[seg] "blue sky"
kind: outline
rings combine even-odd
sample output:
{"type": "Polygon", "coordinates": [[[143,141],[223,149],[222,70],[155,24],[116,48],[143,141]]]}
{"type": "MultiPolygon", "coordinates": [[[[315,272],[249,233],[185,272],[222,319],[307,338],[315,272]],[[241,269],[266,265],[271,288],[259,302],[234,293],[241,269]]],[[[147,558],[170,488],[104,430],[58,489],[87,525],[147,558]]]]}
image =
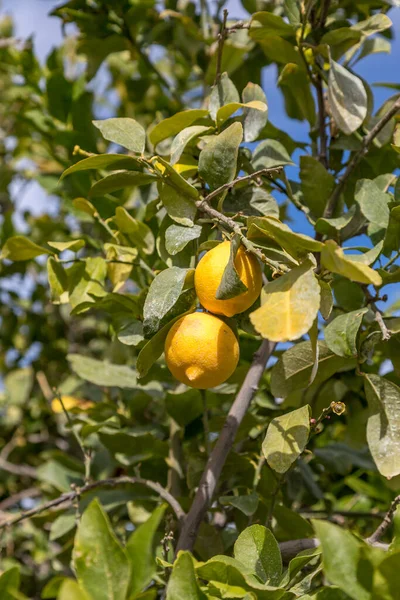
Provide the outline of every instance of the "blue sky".
{"type": "MultiPolygon", "coordinates": [[[[59,19],[47,16],[51,9],[65,1],[45,0],[0,0],[1,12],[10,14],[14,19],[16,36],[23,38],[33,35],[36,51],[42,62],[53,46],[59,44],[62,38],[62,33],[59,19]]],[[[394,25],[393,29],[397,34],[392,46],[392,53],[388,55],[376,54],[363,59],[356,67],[356,72],[371,84],[379,82],[388,82],[399,83],[400,31],[400,8],[395,8],[389,13],[394,25]]],[[[267,96],[271,121],[278,127],[288,131],[293,138],[299,140],[308,140],[308,124],[289,119],[285,113],[282,95],[276,85],[276,66],[270,66],[264,70],[263,81],[263,86],[267,96]]],[[[51,213],[57,204],[55,199],[49,198],[37,183],[32,183],[25,191],[24,195],[18,199],[18,207],[22,210],[31,210],[35,215],[46,211],[51,213]]],[[[247,18],[248,14],[243,8],[239,0],[228,0],[229,18],[247,18]]],[[[293,225],[296,230],[311,233],[310,226],[302,215],[294,208],[290,214],[297,222],[293,225]]],[[[373,86],[376,110],[385,100],[393,94],[393,90],[373,86]]],[[[390,295],[393,300],[400,297],[400,286],[391,286],[390,295]]],[[[291,172],[290,176],[295,177],[295,172],[291,172]]],[[[97,85],[102,84],[96,80],[97,85]]]]}

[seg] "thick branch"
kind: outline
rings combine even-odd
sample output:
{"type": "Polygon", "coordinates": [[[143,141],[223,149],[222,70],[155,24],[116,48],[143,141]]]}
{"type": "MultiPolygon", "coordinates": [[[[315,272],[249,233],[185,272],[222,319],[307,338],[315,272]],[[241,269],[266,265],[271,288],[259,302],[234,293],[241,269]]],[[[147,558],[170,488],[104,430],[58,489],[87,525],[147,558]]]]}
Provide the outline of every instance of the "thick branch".
{"type": "MultiPolygon", "coordinates": [[[[321,544],[317,538],[302,538],[304,539],[299,539],[282,542],[279,545],[282,557],[282,561],[286,564],[300,552],[304,550],[312,549],[316,548],[321,544]]],[[[383,544],[377,541],[374,542],[367,538],[366,542],[370,545],[387,551],[389,547],[388,544],[383,544]]]]}
{"type": "Polygon", "coordinates": [[[380,540],[390,527],[393,521],[394,515],[398,506],[400,505],[400,494],[393,501],[387,513],[386,513],[382,522],[374,532],[366,541],[370,544],[374,544],[380,540]]]}
{"type": "Polygon", "coordinates": [[[185,518],[185,513],[177,500],[164,488],[158,483],[138,477],[123,476],[118,478],[112,478],[98,481],[84,486],[63,494],[55,499],[6,520],[0,521],[0,529],[20,522],[30,517],[35,516],[65,503],[70,504],[77,498],[88,492],[99,488],[108,487],[116,487],[123,484],[142,485],[154,491],[164,500],[169,504],[180,522],[185,518]]]}
{"type": "Polygon", "coordinates": [[[228,14],[227,8],[223,10],[223,21],[220,32],[218,35],[218,41],[216,61],[216,73],[214,82],[214,86],[217,84],[221,76],[223,49],[226,37],[227,36],[226,25],[228,14]]]}
{"type": "Polygon", "coordinates": [[[189,512],[185,520],[177,545],[176,551],[183,550],[192,550],[195,543],[199,527],[212,501],[224,464],[231,449],[238,429],[247,411],[253,397],[258,388],[259,382],[268,360],[274,349],[275,345],[267,340],[264,340],[256,354],[240,390],[229,412],[221,432],[211,454],[204,471],[196,494],[189,512]]]}
{"type": "Polygon", "coordinates": [[[340,179],[338,184],[334,190],[328,202],[324,212],[324,218],[331,218],[334,213],[341,194],[346,182],[364,156],[367,154],[369,147],[374,139],[391,119],[400,109],[400,98],[398,98],[387,112],[383,116],[363,139],[361,147],[355,154],[349,163],[344,173],[340,179]]]}

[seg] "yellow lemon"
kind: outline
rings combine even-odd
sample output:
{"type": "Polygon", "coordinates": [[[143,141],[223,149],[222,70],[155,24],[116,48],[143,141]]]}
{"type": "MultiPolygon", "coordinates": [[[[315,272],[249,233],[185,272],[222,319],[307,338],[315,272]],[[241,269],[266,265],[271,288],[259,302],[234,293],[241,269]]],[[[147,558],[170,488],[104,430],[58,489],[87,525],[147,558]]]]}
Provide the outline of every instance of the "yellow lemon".
{"type": "MultiPolygon", "coordinates": [[[[62,401],[64,406],[67,411],[78,406],[81,410],[85,410],[93,406],[93,402],[68,395],[61,395],[62,401]]],[[[51,407],[53,412],[58,413],[63,413],[63,408],[59,398],[54,398],[51,403],[51,407]]]]}
{"type": "Polygon", "coordinates": [[[212,388],[225,382],[235,371],[239,358],[239,347],[238,342],[231,328],[220,319],[207,313],[196,312],[180,318],[171,328],[167,336],[165,344],[165,355],[168,368],[177,380],[191,387],[202,389],[212,388]]]}
{"type": "Polygon", "coordinates": [[[206,253],[197,266],[195,273],[195,287],[198,298],[203,307],[213,313],[220,314],[230,317],[246,310],[253,304],[260,294],[262,286],[262,273],[261,268],[255,256],[247,252],[244,247],[240,246],[235,258],[235,267],[241,280],[247,286],[247,291],[233,298],[225,300],[216,299],[216,293],[221,282],[222,277],[229,260],[231,242],[225,241],[206,253]]]}

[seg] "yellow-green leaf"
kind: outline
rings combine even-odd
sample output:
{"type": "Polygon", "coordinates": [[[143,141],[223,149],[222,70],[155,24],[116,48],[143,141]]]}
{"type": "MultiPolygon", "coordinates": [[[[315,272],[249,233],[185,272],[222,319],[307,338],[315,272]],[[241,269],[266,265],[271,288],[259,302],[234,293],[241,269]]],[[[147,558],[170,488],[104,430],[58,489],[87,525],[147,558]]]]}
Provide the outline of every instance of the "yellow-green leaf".
{"type": "Polygon", "coordinates": [[[310,261],[306,262],[278,279],[269,283],[264,287],[262,295],[262,306],[250,315],[250,320],[257,331],[264,337],[272,341],[281,342],[295,340],[309,331],[318,312],[320,304],[320,289],[310,261]]]}
{"type": "Polygon", "coordinates": [[[26,237],[18,235],[11,237],[6,241],[1,250],[0,259],[7,259],[13,261],[25,261],[44,254],[51,254],[50,251],[36,244],[26,237]]]}
{"type": "Polygon", "coordinates": [[[321,253],[321,262],[324,267],[334,273],[342,275],[353,281],[366,284],[372,284],[376,286],[382,285],[382,279],[378,272],[372,269],[367,265],[360,262],[354,261],[345,256],[343,250],[332,240],[327,240],[321,253]]]}
{"type": "Polygon", "coordinates": [[[249,228],[248,236],[250,240],[254,237],[260,238],[260,234],[264,234],[265,238],[273,241],[278,244],[292,256],[297,258],[310,252],[316,252],[321,251],[324,247],[323,243],[306,235],[293,232],[288,226],[275,217],[269,216],[264,217],[253,217],[248,220],[249,228]]]}

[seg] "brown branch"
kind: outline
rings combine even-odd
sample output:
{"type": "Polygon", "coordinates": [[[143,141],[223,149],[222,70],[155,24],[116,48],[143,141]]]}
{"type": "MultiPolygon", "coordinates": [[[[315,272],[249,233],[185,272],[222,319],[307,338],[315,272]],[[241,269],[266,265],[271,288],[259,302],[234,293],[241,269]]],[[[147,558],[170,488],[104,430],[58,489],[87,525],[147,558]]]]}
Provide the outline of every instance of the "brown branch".
{"type": "Polygon", "coordinates": [[[271,178],[275,175],[280,175],[283,171],[283,167],[274,167],[270,168],[264,168],[254,172],[246,176],[238,177],[232,181],[225,184],[221,186],[206,196],[204,200],[209,203],[213,199],[223,192],[227,190],[231,190],[235,186],[245,182],[258,179],[264,176],[271,178]]]}
{"type": "Polygon", "coordinates": [[[346,182],[364,156],[367,154],[369,147],[374,139],[391,119],[400,109],[400,98],[398,98],[387,112],[383,116],[363,139],[361,147],[355,154],[349,163],[345,171],[334,190],[326,206],[323,217],[326,218],[331,218],[334,213],[341,194],[346,182]]]}
{"type": "MultiPolygon", "coordinates": [[[[317,538],[303,538],[301,539],[291,540],[284,542],[279,543],[279,547],[281,552],[282,557],[282,561],[286,564],[300,552],[306,550],[313,549],[319,547],[320,543],[317,538]]],[[[386,551],[390,548],[388,544],[383,544],[377,541],[372,542],[368,539],[364,541],[371,546],[379,548],[386,551]]]]}
{"type": "Polygon", "coordinates": [[[227,36],[226,25],[228,14],[228,10],[224,8],[223,15],[223,20],[220,33],[218,35],[218,41],[216,61],[216,73],[214,83],[214,87],[218,83],[221,76],[222,61],[223,51],[224,44],[227,36]]]}
{"type": "Polygon", "coordinates": [[[37,472],[35,468],[28,465],[16,465],[0,457],[0,468],[9,473],[19,476],[24,476],[29,477],[35,479],[37,478],[37,472]]]}
{"type": "Polygon", "coordinates": [[[372,296],[372,295],[369,291],[367,286],[362,286],[365,296],[366,296],[367,304],[369,304],[373,310],[375,314],[375,319],[381,331],[382,335],[382,340],[385,341],[391,338],[391,334],[387,327],[385,323],[381,312],[377,306],[375,302],[376,298],[372,296]]]}
{"type": "Polygon", "coordinates": [[[223,428],[213,449],[204,471],[195,496],[188,514],[184,522],[180,536],[177,543],[176,551],[183,550],[192,550],[196,540],[199,527],[212,501],[224,464],[231,449],[238,429],[247,411],[251,401],[258,388],[259,381],[264,371],[266,364],[274,349],[275,345],[267,340],[264,340],[255,355],[241,388],[232,405],[225,422],[223,428]]]}
{"type": "Polygon", "coordinates": [[[383,520],[374,532],[366,541],[370,544],[374,544],[380,540],[390,527],[393,521],[394,515],[398,506],[400,505],[400,495],[398,495],[393,501],[389,509],[385,515],[383,520]]]}
{"type": "Polygon", "coordinates": [[[81,495],[93,490],[104,487],[116,487],[123,484],[142,485],[154,491],[164,500],[169,504],[179,521],[183,521],[185,517],[185,513],[177,500],[164,488],[159,483],[137,477],[124,476],[117,478],[112,478],[98,481],[73,490],[62,495],[46,503],[8,519],[0,521],[0,529],[7,527],[61,505],[65,503],[71,504],[76,499],[81,497],[81,495]]]}
{"type": "Polygon", "coordinates": [[[318,74],[315,79],[315,83],[314,83],[317,95],[318,109],[319,129],[320,143],[319,154],[318,158],[322,165],[327,169],[328,167],[327,142],[326,126],[325,125],[326,117],[325,104],[323,92],[323,84],[322,77],[318,74]]]}
{"type": "Polygon", "coordinates": [[[37,497],[41,495],[41,491],[39,489],[31,487],[33,488],[28,488],[14,494],[6,498],[0,502],[0,512],[3,512],[9,508],[15,505],[25,498],[33,498],[37,497]]]}

